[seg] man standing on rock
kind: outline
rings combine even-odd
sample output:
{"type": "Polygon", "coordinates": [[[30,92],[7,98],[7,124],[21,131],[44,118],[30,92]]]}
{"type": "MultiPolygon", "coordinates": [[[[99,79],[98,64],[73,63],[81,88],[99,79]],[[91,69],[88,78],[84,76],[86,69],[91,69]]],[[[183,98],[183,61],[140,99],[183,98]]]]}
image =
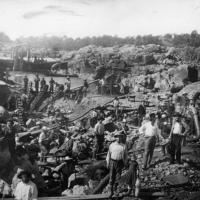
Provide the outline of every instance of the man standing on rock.
{"type": "Polygon", "coordinates": [[[28,82],[29,80],[27,76],[25,74],[24,81],[24,93],[27,94],[28,90],[28,82]]]}
{"type": "Polygon", "coordinates": [[[43,78],[45,77],[43,77],[40,83],[40,91],[44,91],[44,87],[46,84],[46,80],[43,78]]]}
{"type": "Polygon", "coordinates": [[[139,132],[140,134],[144,134],[145,142],[144,162],[143,169],[146,170],[148,164],[148,168],[150,166],[154,151],[156,143],[156,140],[158,136],[158,127],[156,123],[156,115],[153,113],[151,113],[150,116],[150,121],[144,124],[139,128],[139,132]]]}
{"type": "Polygon", "coordinates": [[[39,90],[39,85],[40,79],[38,74],[36,74],[36,77],[34,81],[35,83],[35,90],[37,94],[39,90]]]}
{"type": "Polygon", "coordinates": [[[116,96],[113,102],[113,106],[115,110],[115,116],[117,120],[119,116],[118,117],[119,113],[119,106],[120,104],[118,96],[117,98],[116,96]]]}
{"type": "Polygon", "coordinates": [[[123,144],[123,139],[124,133],[125,132],[121,131],[115,134],[116,141],[112,143],[109,147],[109,148],[106,159],[107,165],[107,166],[110,170],[110,177],[109,184],[111,188],[109,189],[111,190],[110,197],[112,197],[114,193],[117,189],[118,184],[120,179],[122,170],[127,164],[127,159],[128,155],[126,146],[127,145],[123,144]]]}
{"type": "Polygon", "coordinates": [[[146,110],[145,103],[146,102],[142,101],[142,104],[139,105],[138,110],[138,122],[139,126],[141,126],[143,119],[146,114],[146,110]]]}
{"type": "Polygon", "coordinates": [[[83,87],[83,94],[85,98],[87,95],[87,91],[89,87],[89,85],[86,78],[85,80],[84,78],[83,87]]]}
{"type": "Polygon", "coordinates": [[[171,139],[170,150],[170,164],[174,164],[175,161],[175,157],[178,164],[181,164],[181,147],[183,136],[185,136],[188,131],[188,127],[183,123],[181,121],[181,115],[179,114],[177,114],[174,119],[174,120],[170,134],[169,138],[171,139]]]}
{"type": "Polygon", "coordinates": [[[52,76],[49,82],[50,89],[50,93],[53,94],[54,90],[54,86],[55,82],[53,78],[52,76]]]}
{"type": "Polygon", "coordinates": [[[96,154],[101,152],[103,150],[104,140],[104,130],[105,132],[104,124],[101,122],[103,122],[103,118],[99,118],[98,121],[98,122],[95,126],[94,130],[95,140],[95,145],[93,155],[93,159],[97,158],[96,157],[96,154]]]}

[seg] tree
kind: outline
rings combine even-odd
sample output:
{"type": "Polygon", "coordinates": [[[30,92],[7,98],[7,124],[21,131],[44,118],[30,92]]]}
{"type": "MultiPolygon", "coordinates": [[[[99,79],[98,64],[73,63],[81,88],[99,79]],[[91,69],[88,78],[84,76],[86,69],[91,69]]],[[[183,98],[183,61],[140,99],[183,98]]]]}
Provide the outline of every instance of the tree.
{"type": "Polygon", "coordinates": [[[10,36],[7,36],[4,32],[0,32],[0,42],[10,42],[11,41],[9,37],[10,36]]]}
{"type": "Polygon", "coordinates": [[[192,31],[191,35],[190,38],[191,36],[190,41],[190,45],[194,47],[199,47],[200,45],[200,36],[196,30],[192,31]]]}

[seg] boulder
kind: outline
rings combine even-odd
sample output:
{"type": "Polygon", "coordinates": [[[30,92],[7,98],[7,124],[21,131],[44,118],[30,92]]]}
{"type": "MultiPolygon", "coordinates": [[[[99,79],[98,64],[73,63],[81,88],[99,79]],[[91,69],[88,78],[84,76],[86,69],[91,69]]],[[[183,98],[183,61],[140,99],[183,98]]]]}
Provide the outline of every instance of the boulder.
{"type": "Polygon", "coordinates": [[[196,82],[191,84],[190,84],[183,88],[178,94],[180,96],[185,93],[187,93],[190,100],[191,99],[196,95],[196,94],[200,92],[200,82],[196,82]]]}

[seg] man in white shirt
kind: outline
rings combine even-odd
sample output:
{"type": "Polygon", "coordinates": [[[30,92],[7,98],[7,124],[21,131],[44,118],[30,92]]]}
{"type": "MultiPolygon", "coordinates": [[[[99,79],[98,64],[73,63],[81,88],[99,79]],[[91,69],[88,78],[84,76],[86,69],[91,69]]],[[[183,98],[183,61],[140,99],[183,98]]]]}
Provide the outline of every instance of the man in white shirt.
{"type": "Polygon", "coordinates": [[[123,139],[124,133],[125,132],[121,131],[115,134],[116,141],[112,143],[109,147],[109,148],[106,159],[107,165],[107,166],[110,170],[110,178],[109,183],[111,188],[111,192],[110,197],[112,197],[114,193],[114,189],[115,191],[117,188],[118,183],[121,176],[121,174],[123,167],[127,165],[127,157],[128,155],[126,145],[122,143],[123,139]]]}
{"type": "Polygon", "coordinates": [[[105,87],[105,81],[103,77],[99,82],[101,90],[101,95],[105,94],[104,93],[105,87]]]}
{"type": "Polygon", "coordinates": [[[145,147],[144,158],[144,162],[143,169],[145,170],[147,169],[147,165],[150,166],[154,151],[156,143],[156,140],[158,136],[158,128],[156,122],[156,115],[153,113],[151,113],[150,116],[150,121],[145,123],[139,128],[139,132],[140,134],[144,134],[145,140],[145,147]]]}
{"type": "Polygon", "coordinates": [[[171,141],[170,148],[170,164],[174,164],[175,160],[175,156],[176,158],[176,162],[177,160],[178,164],[181,164],[181,147],[182,141],[184,137],[188,131],[188,126],[184,123],[181,122],[181,115],[179,114],[177,114],[174,119],[170,134],[171,141]]]}
{"type": "Polygon", "coordinates": [[[19,179],[21,179],[21,182],[18,183],[15,190],[14,195],[16,200],[37,200],[38,196],[38,191],[36,185],[30,180],[31,176],[27,171],[21,171],[18,176],[19,179]]]}
{"type": "Polygon", "coordinates": [[[41,161],[44,161],[45,160],[44,156],[46,155],[48,151],[47,150],[47,146],[49,134],[48,131],[49,133],[49,129],[45,126],[43,126],[42,129],[42,131],[39,136],[38,140],[41,152],[41,161]]]}

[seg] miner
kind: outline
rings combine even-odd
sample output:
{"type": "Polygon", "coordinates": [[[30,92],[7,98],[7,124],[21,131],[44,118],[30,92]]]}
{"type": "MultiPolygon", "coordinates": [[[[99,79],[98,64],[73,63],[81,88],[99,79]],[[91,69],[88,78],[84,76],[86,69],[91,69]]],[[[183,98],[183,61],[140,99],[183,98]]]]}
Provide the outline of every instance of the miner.
{"type": "Polygon", "coordinates": [[[28,84],[29,80],[27,76],[25,74],[24,81],[24,93],[27,93],[28,91],[28,84]]]}
{"type": "Polygon", "coordinates": [[[148,164],[148,168],[150,166],[154,151],[156,143],[156,140],[158,136],[158,128],[156,122],[156,115],[153,113],[151,113],[150,116],[150,121],[145,123],[139,128],[139,132],[140,134],[144,134],[145,142],[145,147],[144,158],[143,169],[146,170],[148,164]]]}
{"type": "Polygon", "coordinates": [[[123,131],[117,132],[115,134],[116,141],[110,144],[106,159],[107,165],[110,171],[110,180],[109,178],[110,192],[111,190],[110,196],[111,198],[114,194],[114,191],[116,191],[118,186],[121,175],[122,170],[127,164],[127,157],[128,155],[126,145],[122,143],[124,132],[123,131]]]}
{"type": "Polygon", "coordinates": [[[38,74],[37,73],[34,81],[35,83],[35,90],[37,94],[39,90],[39,85],[40,79],[38,74]]]}
{"type": "Polygon", "coordinates": [[[174,117],[174,119],[170,134],[169,138],[170,138],[171,141],[170,146],[170,164],[174,164],[175,163],[175,159],[178,163],[179,164],[181,164],[181,146],[183,137],[185,136],[188,131],[188,127],[184,125],[186,124],[181,122],[181,115],[177,113],[174,117]]]}
{"type": "Polygon", "coordinates": [[[95,145],[93,155],[93,159],[97,158],[96,157],[96,154],[101,152],[102,151],[104,147],[103,148],[104,142],[104,134],[105,128],[103,123],[101,122],[103,122],[103,118],[99,118],[98,121],[98,122],[95,126],[94,130],[95,140],[95,145]]]}
{"type": "Polygon", "coordinates": [[[50,89],[50,93],[53,93],[54,89],[54,85],[55,83],[54,78],[53,80],[52,76],[49,82],[50,89]]]}

